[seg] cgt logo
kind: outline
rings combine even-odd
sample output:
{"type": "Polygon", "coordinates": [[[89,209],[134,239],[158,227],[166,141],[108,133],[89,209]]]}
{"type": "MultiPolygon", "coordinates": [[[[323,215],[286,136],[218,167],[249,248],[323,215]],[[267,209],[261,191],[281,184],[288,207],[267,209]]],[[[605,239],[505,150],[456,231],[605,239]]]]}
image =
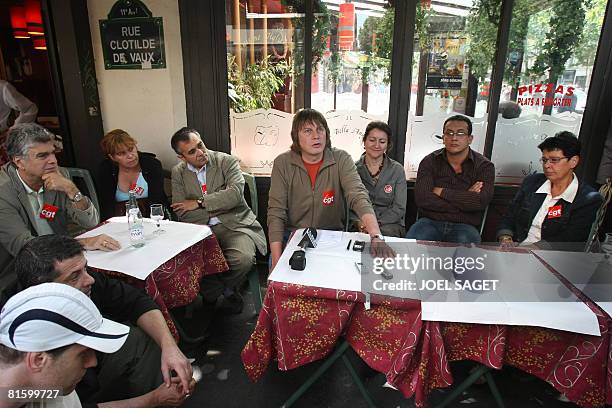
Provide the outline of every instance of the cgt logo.
{"type": "Polygon", "coordinates": [[[49,221],[52,221],[55,217],[58,210],[58,207],[48,204],[44,204],[44,205],[39,215],[40,218],[45,219],[49,221]]]}
{"type": "Polygon", "coordinates": [[[329,206],[333,205],[334,201],[334,191],[325,191],[327,192],[323,192],[323,197],[322,202],[324,206],[329,206]]]}
{"type": "Polygon", "coordinates": [[[561,205],[557,205],[557,206],[550,207],[548,211],[548,215],[547,218],[558,218],[562,216],[562,209],[561,205]]]}

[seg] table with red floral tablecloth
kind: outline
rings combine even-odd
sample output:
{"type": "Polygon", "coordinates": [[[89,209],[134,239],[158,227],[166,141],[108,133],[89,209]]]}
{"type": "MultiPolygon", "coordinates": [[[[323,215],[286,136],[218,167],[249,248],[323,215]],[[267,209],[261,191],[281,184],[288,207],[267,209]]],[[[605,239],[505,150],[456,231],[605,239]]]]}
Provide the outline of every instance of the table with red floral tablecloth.
{"type": "Polygon", "coordinates": [[[146,292],[156,302],[165,318],[174,337],[178,340],[178,331],[167,309],[184,306],[192,302],[199,293],[200,281],[203,276],[224,272],[228,270],[227,264],[215,235],[213,234],[185,249],[161,265],[143,281],[119,272],[96,269],[113,277],[119,278],[130,284],[140,288],[144,288],[146,292]]]}
{"type": "Polygon", "coordinates": [[[248,376],[254,381],[260,378],[272,360],[276,360],[280,370],[289,370],[326,357],[333,349],[341,336],[345,336],[352,348],[370,367],[384,374],[388,382],[400,390],[406,398],[414,397],[416,406],[424,406],[431,389],[449,386],[453,381],[448,361],[470,359],[494,368],[500,368],[505,364],[511,365],[547,381],[571,400],[585,407],[604,407],[610,384],[609,360],[610,340],[608,329],[609,320],[594,304],[588,304],[599,319],[602,336],[592,336],[536,327],[468,324],[422,321],[420,301],[415,300],[372,296],[370,310],[364,310],[364,294],[355,292],[327,289],[270,281],[263,306],[253,333],[242,351],[242,360],[248,376]]]}

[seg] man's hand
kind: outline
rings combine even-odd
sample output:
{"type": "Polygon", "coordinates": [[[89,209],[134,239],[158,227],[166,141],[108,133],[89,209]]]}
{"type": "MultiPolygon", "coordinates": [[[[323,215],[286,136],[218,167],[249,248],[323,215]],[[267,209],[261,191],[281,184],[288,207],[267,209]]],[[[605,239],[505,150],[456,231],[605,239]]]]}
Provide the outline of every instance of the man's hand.
{"type": "Polygon", "coordinates": [[[172,209],[180,216],[189,211],[190,211],[194,210],[198,208],[198,205],[197,200],[183,200],[185,201],[178,202],[171,204],[172,209]]]}
{"type": "Polygon", "coordinates": [[[434,187],[432,191],[435,194],[440,197],[441,197],[442,192],[443,188],[439,187],[434,187]]]}
{"type": "Polygon", "coordinates": [[[473,192],[480,193],[482,189],[483,185],[483,182],[481,181],[476,181],[468,190],[468,191],[473,192]]]}
{"type": "Polygon", "coordinates": [[[43,174],[42,178],[44,185],[45,190],[56,191],[64,192],[71,200],[78,191],[78,190],[74,183],[70,180],[65,177],[58,171],[56,172],[43,174]]]}
{"type": "Polygon", "coordinates": [[[156,389],[152,391],[153,397],[152,406],[157,407],[172,407],[179,406],[184,403],[185,399],[191,395],[195,387],[195,380],[191,379],[189,383],[189,388],[184,389],[178,378],[173,378],[170,387],[168,387],[164,384],[162,384],[156,389]]]}
{"type": "Polygon", "coordinates": [[[396,254],[394,250],[390,247],[382,240],[378,238],[372,238],[370,244],[370,254],[372,257],[387,258],[393,258],[396,254]]]}
{"type": "Polygon", "coordinates": [[[174,342],[161,348],[161,368],[164,381],[166,387],[172,387],[172,380],[171,371],[173,370],[177,375],[183,389],[188,391],[190,382],[193,374],[191,365],[188,360],[183,354],[174,342]]]}
{"type": "Polygon", "coordinates": [[[513,237],[510,235],[501,235],[498,240],[502,248],[509,248],[514,247],[518,244],[517,243],[513,241],[513,237]]]}
{"type": "Polygon", "coordinates": [[[357,224],[357,228],[359,232],[363,233],[368,234],[367,228],[366,228],[365,224],[358,220],[356,224],[357,224]]]}
{"type": "Polygon", "coordinates": [[[114,251],[120,249],[121,247],[120,243],[106,234],[103,234],[92,237],[86,238],[82,238],[78,239],[83,246],[86,250],[91,250],[114,251]]]}

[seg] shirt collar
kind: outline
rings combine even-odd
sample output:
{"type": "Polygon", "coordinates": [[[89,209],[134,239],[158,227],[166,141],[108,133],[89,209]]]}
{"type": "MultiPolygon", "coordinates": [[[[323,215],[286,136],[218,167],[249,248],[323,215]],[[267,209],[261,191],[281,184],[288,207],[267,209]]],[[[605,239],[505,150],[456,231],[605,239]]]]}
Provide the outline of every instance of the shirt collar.
{"type": "Polygon", "coordinates": [[[18,170],[16,170],[16,173],[19,179],[23,185],[25,189],[27,194],[33,194],[31,193],[42,194],[44,191],[44,186],[41,186],[39,190],[37,191],[35,191],[31,188],[25,182],[21,177],[18,170]]]}
{"type": "Polygon", "coordinates": [[[187,168],[191,171],[197,174],[206,171],[206,166],[205,164],[202,168],[198,169],[193,166],[189,163],[187,163],[187,168]]]}
{"type": "MultiPolygon", "coordinates": [[[[573,178],[572,181],[562,194],[552,198],[557,199],[562,199],[567,202],[572,203],[576,196],[578,190],[579,184],[576,176],[572,173],[573,178]]],[[[551,182],[547,179],[540,187],[535,193],[551,194],[551,182]]]]}

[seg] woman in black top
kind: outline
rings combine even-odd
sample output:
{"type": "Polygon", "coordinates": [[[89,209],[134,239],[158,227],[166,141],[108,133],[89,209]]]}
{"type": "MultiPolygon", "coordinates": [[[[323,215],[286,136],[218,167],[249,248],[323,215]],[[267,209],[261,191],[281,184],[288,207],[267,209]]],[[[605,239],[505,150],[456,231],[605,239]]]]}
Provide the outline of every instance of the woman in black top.
{"type": "Polygon", "coordinates": [[[97,179],[98,193],[100,197],[100,211],[102,220],[115,216],[125,215],[125,202],[129,199],[129,190],[134,189],[143,215],[148,216],[150,211],[149,204],[162,204],[166,210],[170,210],[169,202],[164,190],[164,178],[161,162],[156,159],[154,154],[137,151],[137,141],[122,129],[115,129],[106,134],[100,143],[100,147],[107,157],[100,165],[97,179]]]}

